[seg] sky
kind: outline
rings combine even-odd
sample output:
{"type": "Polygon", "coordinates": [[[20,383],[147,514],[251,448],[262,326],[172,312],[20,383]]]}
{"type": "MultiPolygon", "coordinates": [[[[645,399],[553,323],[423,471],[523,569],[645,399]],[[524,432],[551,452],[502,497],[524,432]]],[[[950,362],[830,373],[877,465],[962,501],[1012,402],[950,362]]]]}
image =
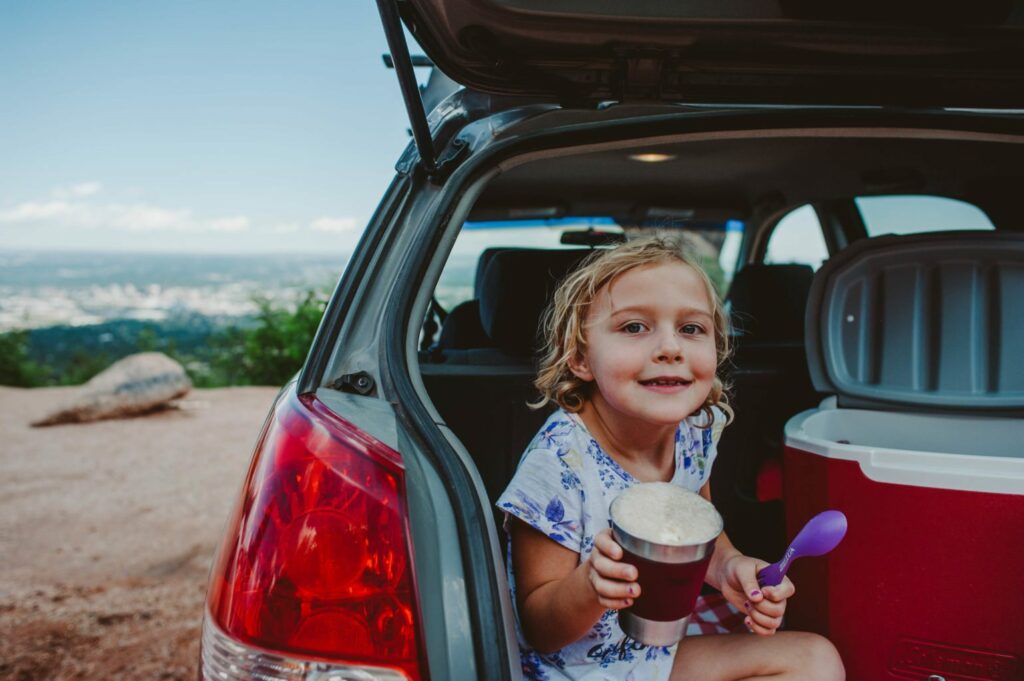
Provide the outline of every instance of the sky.
{"type": "MultiPolygon", "coordinates": [[[[6,0],[0,8],[0,251],[41,250],[213,253],[350,253],[394,173],[394,164],[409,141],[408,121],[395,74],[382,64],[386,43],[374,0],[247,1],[91,2],[6,0]]],[[[808,250],[815,260],[822,244],[805,244],[797,229],[787,249],[808,250]]],[[[422,82],[429,71],[417,70],[422,82]]]]}
{"type": "Polygon", "coordinates": [[[49,250],[250,253],[350,251],[394,174],[394,164],[409,141],[407,118],[394,71],[385,68],[380,57],[388,48],[373,0],[343,0],[291,3],[266,1],[74,2],[8,0],[0,10],[0,250],[49,250]]]}

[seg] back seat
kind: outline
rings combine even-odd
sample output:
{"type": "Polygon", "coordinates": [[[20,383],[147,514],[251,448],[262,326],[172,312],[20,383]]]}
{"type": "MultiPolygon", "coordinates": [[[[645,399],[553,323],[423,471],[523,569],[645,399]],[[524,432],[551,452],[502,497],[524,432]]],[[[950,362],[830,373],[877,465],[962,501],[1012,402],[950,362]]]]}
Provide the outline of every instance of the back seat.
{"type": "Polygon", "coordinates": [[[420,366],[422,378],[435,407],[446,423],[464,444],[476,463],[490,499],[495,501],[510,480],[526,446],[554,408],[552,404],[541,410],[531,410],[526,403],[538,398],[533,383],[536,373],[536,351],[540,347],[539,322],[558,282],[591,251],[587,249],[546,250],[509,248],[484,251],[478,271],[477,329],[466,326],[455,331],[450,330],[447,343],[426,356],[420,366]],[[465,348],[465,338],[483,338],[485,345],[465,348]]]}
{"type": "Polygon", "coordinates": [[[726,375],[732,386],[732,405],[737,413],[734,423],[724,431],[712,476],[712,493],[717,508],[723,516],[731,539],[744,553],[773,560],[780,556],[785,544],[784,519],[781,497],[781,467],[784,425],[791,416],[818,404],[821,398],[812,386],[808,372],[804,339],[804,317],[814,270],[806,265],[752,264],[742,268],[735,276],[726,301],[732,326],[734,354],[726,375]]]}
{"type": "Polygon", "coordinates": [[[492,345],[484,331],[480,321],[480,302],[484,271],[497,252],[510,249],[499,247],[493,247],[484,250],[479,257],[474,279],[474,297],[455,306],[448,314],[442,324],[436,349],[442,353],[446,350],[488,347],[492,345]]]}

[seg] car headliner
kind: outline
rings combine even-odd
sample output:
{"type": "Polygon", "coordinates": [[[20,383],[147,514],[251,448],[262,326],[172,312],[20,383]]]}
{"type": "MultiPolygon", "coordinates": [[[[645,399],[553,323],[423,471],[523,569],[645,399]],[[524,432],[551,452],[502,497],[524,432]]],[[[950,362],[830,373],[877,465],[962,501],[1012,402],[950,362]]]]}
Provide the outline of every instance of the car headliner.
{"type": "Polygon", "coordinates": [[[998,228],[1019,228],[1015,196],[1024,174],[1020,162],[1021,144],[987,140],[915,139],[884,137],[798,137],[794,136],[696,141],[650,147],[608,150],[546,158],[525,163],[500,174],[485,190],[475,210],[495,212],[506,206],[559,206],[562,215],[638,215],[650,206],[715,209],[742,220],[763,202],[788,206],[867,195],[926,194],[944,196],[974,203],[990,214],[998,228]],[[637,151],[666,153],[675,157],[660,163],[642,163],[628,158],[637,151]]]}

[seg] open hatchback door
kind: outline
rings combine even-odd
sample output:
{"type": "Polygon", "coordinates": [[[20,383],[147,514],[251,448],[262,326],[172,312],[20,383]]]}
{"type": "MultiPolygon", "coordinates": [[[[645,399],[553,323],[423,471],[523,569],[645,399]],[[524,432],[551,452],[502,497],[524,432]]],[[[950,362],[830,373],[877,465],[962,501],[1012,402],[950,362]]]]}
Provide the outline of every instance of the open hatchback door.
{"type": "Polygon", "coordinates": [[[1024,106],[1024,8],[1014,0],[987,0],[951,5],[917,1],[897,3],[870,1],[825,3],[796,0],[753,2],[746,0],[700,1],[626,0],[398,0],[399,12],[425,51],[448,76],[478,91],[548,98],[567,103],[640,100],[692,103],[732,103],[1004,108],[1024,106]]]}

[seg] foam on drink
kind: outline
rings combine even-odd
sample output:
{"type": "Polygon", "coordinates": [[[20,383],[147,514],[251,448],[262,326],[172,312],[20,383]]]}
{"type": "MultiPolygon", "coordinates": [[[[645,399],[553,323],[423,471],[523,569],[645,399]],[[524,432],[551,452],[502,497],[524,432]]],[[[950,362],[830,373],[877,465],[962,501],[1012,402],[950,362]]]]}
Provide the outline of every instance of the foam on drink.
{"type": "Polygon", "coordinates": [[[616,498],[613,504],[613,513],[616,524],[632,536],[654,543],[675,546],[702,544],[715,538],[723,530],[723,520],[712,504],[698,494],[666,482],[655,482],[638,484],[626,490],[616,498]]]}

